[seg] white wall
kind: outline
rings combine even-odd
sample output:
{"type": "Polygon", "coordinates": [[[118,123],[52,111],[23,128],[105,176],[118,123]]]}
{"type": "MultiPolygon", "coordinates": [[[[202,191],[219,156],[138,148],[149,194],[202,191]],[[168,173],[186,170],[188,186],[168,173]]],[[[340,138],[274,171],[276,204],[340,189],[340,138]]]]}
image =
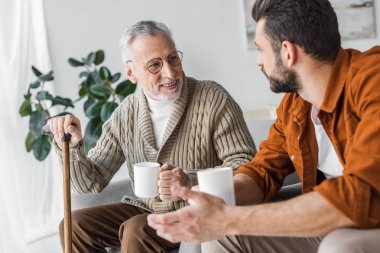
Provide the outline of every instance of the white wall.
{"type": "MultiPolygon", "coordinates": [[[[246,49],[243,4],[243,0],[194,0],[188,1],[178,0],[45,0],[45,7],[46,18],[51,57],[56,79],[56,90],[58,94],[72,97],[76,95],[79,82],[77,75],[78,71],[68,65],[67,58],[85,56],[88,52],[101,48],[106,51],[106,64],[114,72],[122,72],[122,65],[118,48],[118,39],[123,30],[128,26],[144,19],[152,19],[161,21],[167,24],[172,31],[178,48],[184,52],[184,69],[186,74],[197,78],[215,80],[224,86],[238,102],[244,111],[265,109],[270,105],[278,104],[282,96],[274,94],[269,90],[267,81],[255,63],[258,51],[246,49]]],[[[379,43],[379,36],[375,39],[370,39],[344,42],[343,47],[353,47],[363,50],[379,43]]],[[[380,34],[380,3],[376,7],[377,18],[377,34],[380,34]]],[[[83,110],[77,108],[79,116],[83,110]]]]}

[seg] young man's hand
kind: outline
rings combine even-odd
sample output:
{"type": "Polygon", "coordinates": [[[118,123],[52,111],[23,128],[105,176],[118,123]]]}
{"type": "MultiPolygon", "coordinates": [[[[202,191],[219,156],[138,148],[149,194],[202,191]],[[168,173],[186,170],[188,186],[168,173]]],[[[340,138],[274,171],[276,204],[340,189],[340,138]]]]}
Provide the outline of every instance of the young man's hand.
{"type": "Polygon", "coordinates": [[[222,237],[226,232],[228,221],[227,215],[229,207],[222,199],[204,193],[191,190],[186,187],[180,187],[176,185],[172,187],[173,195],[182,198],[188,199],[190,206],[185,207],[173,212],[161,214],[150,214],[147,219],[148,220],[148,224],[156,230],[158,235],[174,243],[182,241],[194,243],[200,243],[206,241],[213,240],[222,237]]]}

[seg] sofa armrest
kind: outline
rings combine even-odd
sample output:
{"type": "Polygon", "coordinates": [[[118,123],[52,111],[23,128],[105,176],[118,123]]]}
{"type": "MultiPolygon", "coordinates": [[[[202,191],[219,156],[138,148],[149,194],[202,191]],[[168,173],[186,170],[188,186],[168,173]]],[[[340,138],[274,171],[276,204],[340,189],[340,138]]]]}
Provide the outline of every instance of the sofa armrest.
{"type": "Polygon", "coordinates": [[[122,197],[126,195],[133,196],[134,194],[132,189],[131,182],[129,178],[126,178],[115,181],[111,181],[109,185],[100,193],[90,193],[84,194],[72,193],[71,200],[72,198],[72,208],[73,210],[92,206],[105,204],[116,203],[121,201],[122,197]]]}
{"type": "Polygon", "coordinates": [[[273,201],[278,201],[285,200],[293,198],[302,194],[302,185],[301,183],[298,183],[290,185],[284,186],[283,186],[274,198],[273,201]]]}

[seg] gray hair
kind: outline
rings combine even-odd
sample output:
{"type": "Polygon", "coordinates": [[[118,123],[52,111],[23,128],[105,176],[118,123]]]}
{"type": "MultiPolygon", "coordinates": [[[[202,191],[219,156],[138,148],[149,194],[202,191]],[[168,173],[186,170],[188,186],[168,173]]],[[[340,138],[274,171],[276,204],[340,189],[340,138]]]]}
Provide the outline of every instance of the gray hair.
{"type": "Polygon", "coordinates": [[[175,44],[172,38],[171,32],[165,24],[157,21],[147,20],[149,21],[140,21],[134,25],[128,28],[121,36],[119,43],[120,48],[121,52],[121,56],[124,64],[128,61],[130,56],[129,47],[132,41],[137,37],[143,34],[147,35],[154,36],[161,34],[165,36],[175,45],[175,44]]]}

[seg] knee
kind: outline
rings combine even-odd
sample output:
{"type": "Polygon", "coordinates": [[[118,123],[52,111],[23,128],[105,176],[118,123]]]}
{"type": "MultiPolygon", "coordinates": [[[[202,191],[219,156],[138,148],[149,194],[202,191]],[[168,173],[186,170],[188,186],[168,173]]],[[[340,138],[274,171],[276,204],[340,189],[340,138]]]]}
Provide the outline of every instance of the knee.
{"type": "Polygon", "coordinates": [[[147,229],[151,228],[147,225],[147,215],[141,215],[133,216],[122,224],[119,230],[119,237],[120,241],[126,240],[131,241],[137,240],[145,237],[143,235],[147,234],[147,229]]]}
{"type": "MultiPolygon", "coordinates": [[[[82,213],[81,210],[75,210],[77,211],[73,211],[71,215],[72,233],[74,234],[80,230],[86,230],[85,228],[87,223],[90,223],[86,220],[88,219],[86,214],[82,213]]],[[[63,238],[64,232],[64,219],[62,219],[59,225],[59,231],[61,238],[63,238]]]]}
{"type": "Polygon", "coordinates": [[[361,248],[362,246],[358,241],[351,237],[347,237],[342,231],[338,230],[332,232],[325,236],[325,237],[321,242],[318,248],[318,253],[348,253],[361,252],[361,248]]]}
{"type": "MultiPolygon", "coordinates": [[[[85,216],[80,213],[76,211],[74,211],[71,216],[71,220],[72,228],[71,226],[72,234],[72,240],[75,241],[77,237],[78,234],[82,234],[83,236],[83,232],[86,232],[86,229],[84,224],[86,224],[86,222],[84,217],[85,216]]],[[[64,248],[64,238],[65,230],[64,219],[62,219],[59,225],[59,232],[61,244],[62,248],[64,248]]]]}

